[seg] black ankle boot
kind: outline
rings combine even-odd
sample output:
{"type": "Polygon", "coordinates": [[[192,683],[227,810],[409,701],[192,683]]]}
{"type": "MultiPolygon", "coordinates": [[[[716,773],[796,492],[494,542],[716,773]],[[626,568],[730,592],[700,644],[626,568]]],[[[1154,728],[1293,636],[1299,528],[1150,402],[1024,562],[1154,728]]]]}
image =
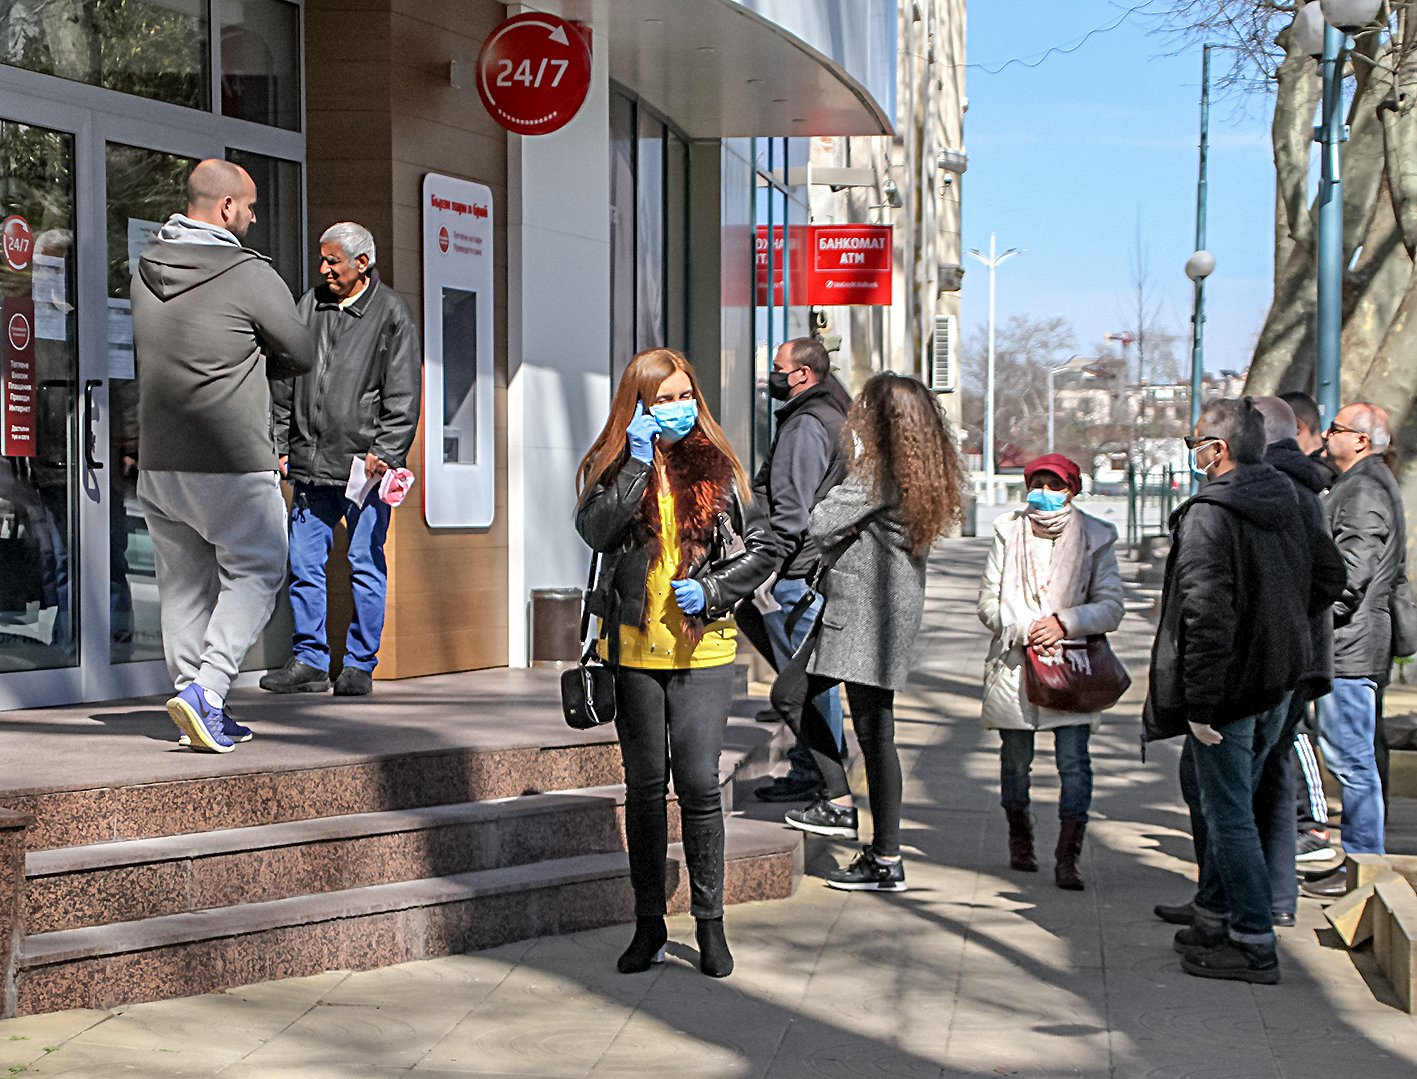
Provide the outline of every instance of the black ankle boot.
{"type": "Polygon", "coordinates": [[[642,917],[636,919],[636,931],[629,945],[617,960],[617,970],[623,974],[646,972],[654,964],[664,962],[664,946],[667,941],[667,929],[663,917],[642,917]]]}
{"type": "Polygon", "coordinates": [[[721,978],[730,975],[734,968],[734,961],[726,940],[722,917],[713,919],[701,919],[697,920],[696,937],[700,955],[700,968],[703,973],[711,977],[721,978]]]}

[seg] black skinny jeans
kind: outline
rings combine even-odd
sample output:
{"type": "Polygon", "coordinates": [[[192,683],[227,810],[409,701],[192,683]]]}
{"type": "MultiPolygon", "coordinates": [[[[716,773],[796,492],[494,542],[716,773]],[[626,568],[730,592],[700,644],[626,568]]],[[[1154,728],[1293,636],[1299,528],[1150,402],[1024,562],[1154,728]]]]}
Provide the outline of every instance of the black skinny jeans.
{"type": "Polygon", "coordinates": [[[731,663],[709,668],[662,670],[619,667],[617,679],[617,728],[626,779],[626,833],[636,918],[663,916],[667,908],[666,880],[668,835],[667,794],[671,773],[679,803],[683,846],[689,876],[692,914],[699,919],[720,918],[723,912],[724,830],[719,782],[719,760],[732,692],[734,667],[731,663]]]}
{"type": "MultiPolygon", "coordinates": [[[[851,713],[853,725],[864,758],[874,830],[872,848],[876,853],[889,857],[898,856],[902,792],[902,775],[894,737],[893,690],[845,681],[844,686],[851,713]]],[[[810,674],[798,737],[808,745],[824,778],[827,798],[834,799],[851,793],[840,748],[826,721],[814,704],[821,694],[839,682],[835,679],[810,674]]]]}

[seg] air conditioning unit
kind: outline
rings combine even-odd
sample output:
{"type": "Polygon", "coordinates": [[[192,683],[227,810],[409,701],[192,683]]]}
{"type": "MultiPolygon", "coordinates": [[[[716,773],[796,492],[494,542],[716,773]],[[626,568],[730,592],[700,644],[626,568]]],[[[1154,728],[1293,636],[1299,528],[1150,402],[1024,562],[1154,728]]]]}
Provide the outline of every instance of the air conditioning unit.
{"type": "Polygon", "coordinates": [[[950,314],[935,317],[932,350],[931,387],[936,393],[953,393],[957,388],[957,316],[950,314]]]}

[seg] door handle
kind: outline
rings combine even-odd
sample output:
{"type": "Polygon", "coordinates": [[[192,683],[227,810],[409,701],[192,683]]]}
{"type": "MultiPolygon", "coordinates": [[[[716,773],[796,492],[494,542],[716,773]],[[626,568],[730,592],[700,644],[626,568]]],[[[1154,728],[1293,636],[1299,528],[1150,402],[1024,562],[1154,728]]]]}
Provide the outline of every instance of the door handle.
{"type": "Polygon", "coordinates": [[[103,384],[103,380],[91,379],[84,383],[85,465],[91,471],[103,470],[104,464],[95,457],[97,439],[94,427],[95,410],[93,396],[94,389],[103,384]]]}

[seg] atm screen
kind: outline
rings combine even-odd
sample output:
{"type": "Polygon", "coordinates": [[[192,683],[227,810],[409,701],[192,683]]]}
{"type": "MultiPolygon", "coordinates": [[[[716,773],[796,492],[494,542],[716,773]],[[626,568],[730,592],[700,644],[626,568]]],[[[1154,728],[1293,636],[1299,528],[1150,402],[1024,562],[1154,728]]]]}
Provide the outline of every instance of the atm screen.
{"type": "Polygon", "coordinates": [[[445,287],[442,291],[443,462],[448,463],[476,463],[477,292],[445,287]]]}

